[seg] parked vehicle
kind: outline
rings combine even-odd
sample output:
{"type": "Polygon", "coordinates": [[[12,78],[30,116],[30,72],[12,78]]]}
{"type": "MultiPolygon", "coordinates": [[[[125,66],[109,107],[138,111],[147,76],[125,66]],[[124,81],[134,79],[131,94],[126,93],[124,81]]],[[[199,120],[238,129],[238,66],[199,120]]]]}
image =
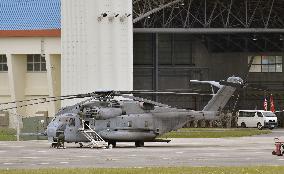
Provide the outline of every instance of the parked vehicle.
{"type": "Polygon", "coordinates": [[[263,128],[267,128],[272,129],[278,126],[277,119],[276,115],[272,112],[271,111],[257,110],[239,110],[238,115],[238,123],[237,121],[238,127],[244,127],[242,128],[249,127],[256,127],[260,130],[263,128]]]}

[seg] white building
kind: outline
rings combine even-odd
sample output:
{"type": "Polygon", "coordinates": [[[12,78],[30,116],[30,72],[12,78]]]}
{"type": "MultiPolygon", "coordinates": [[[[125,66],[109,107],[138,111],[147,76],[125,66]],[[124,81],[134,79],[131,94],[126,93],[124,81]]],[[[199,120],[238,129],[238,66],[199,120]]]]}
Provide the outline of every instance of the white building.
{"type": "MultiPolygon", "coordinates": [[[[99,89],[132,90],[132,74],[133,70],[132,49],[132,1],[128,0],[119,1],[113,0],[110,1],[90,0],[79,1],[73,0],[40,0],[36,1],[2,0],[0,6],[0,10],[4,12],[0,19],[0,103],[19,100],[28,100],[43,97],[48,97],[89,92],[99,89]],[[61,20],[61,10],[62,12],[62,23],[61,20]]],[[[10,116],[10,127],[15,127],[17,118],[14,114],[18,114],[25,117],[33,116],[39,111],[47,111],[48,116],[53,116],[61,106],[60,102],[58,101],[9,110],[10,116]]],[[[32,102],[23,102],[18,104],[0,105],[0,109],[24,105],[32,102]]],[[[33,102],[43,102],[43,100],[36,100],[33,102]]]]}
{"type": "MultiPolygon", "coordinates": [[[[0,24],[0,103],[18,100],[27,100],[35,98],[61,95],[60,86],[61,81],[60,70],[61,45],[60,32],[60,1],[50,0],[26,1],[2,0],[0,6],[1,13],[0,24]]],[[[49,115],[53,114],[60,107],[60,103],[44,103],[46,104],[36,105],[9,110],[10,116],[10,127],[15,127],[16,123],[16,114],[23,116],[34,116],[37,111],[48,111],[49,115]]],[[[16,104],[1,105],[0,108],[13,107],[27,104],[24,102],[16,104]]]]}

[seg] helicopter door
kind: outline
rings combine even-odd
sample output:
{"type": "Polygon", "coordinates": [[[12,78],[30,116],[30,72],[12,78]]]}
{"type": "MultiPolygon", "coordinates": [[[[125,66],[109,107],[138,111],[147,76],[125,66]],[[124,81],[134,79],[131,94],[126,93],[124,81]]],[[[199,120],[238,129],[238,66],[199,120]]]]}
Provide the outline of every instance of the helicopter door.
{"type": "Polygon", "coordinates": [[[84,121],[84,129],[89,129],[90,123],[89,121],[84,121]]]}

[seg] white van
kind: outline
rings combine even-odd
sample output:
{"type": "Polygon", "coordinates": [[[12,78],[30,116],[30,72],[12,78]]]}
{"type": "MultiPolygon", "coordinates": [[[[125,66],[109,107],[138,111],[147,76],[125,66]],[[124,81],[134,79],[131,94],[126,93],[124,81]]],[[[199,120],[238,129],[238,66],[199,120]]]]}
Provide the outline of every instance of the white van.
{"type": "Polygon", "coordinates": [[[238,115],[238,123],[237,121],[238,127],[244,127],[242,128],[249,127],[258,127],[256,128],[261,129],[264,127],[271,129],[277,127],[277,119],[276,115],[272,112],[271,111],[257,110],[239,110],[238,115]]]}

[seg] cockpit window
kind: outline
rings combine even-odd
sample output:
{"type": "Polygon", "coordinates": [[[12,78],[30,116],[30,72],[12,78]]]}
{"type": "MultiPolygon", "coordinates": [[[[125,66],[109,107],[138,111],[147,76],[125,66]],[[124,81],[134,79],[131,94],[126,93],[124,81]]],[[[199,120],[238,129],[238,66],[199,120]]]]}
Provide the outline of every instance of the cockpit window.
{"type": "Polygon", "coordinates": [[[69,121],[69,126],[75,126],[75,118],[70,118],[69,121]]]}

